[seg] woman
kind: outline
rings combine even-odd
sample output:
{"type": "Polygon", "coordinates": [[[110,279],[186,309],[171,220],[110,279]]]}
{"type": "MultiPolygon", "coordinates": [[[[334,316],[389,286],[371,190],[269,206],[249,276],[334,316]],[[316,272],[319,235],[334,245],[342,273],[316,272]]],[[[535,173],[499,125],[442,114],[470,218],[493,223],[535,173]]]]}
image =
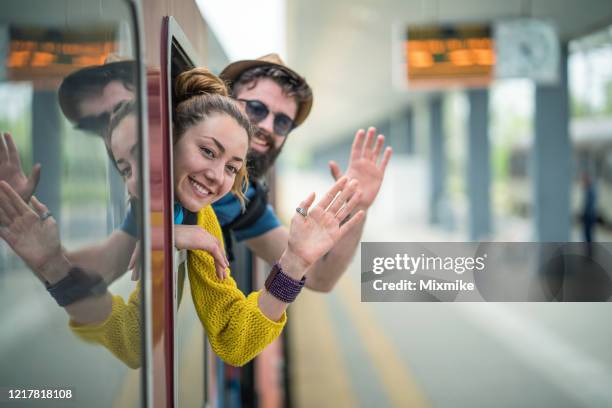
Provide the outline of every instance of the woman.
{"type": "MultiPolygon", "coordinates": [[[[215,270],[226,271],[224,259],[201,250],[194,250],[189,252],[189,273],[193,297],[198,314],[206,329],[213,349],[227,362],[234,365],[242,365],[251,359],[280,334],[286,320],[285,309],[295,296],[307,268],[330,249],[363,215],[360,211],[340,228],[340,221],[346,218],[355,207],[358,197],[356,182],[349,183],[343,179],[336,183],[320,203],[307,213],[314,201],[314,193],[300,204],[300,212],[292,220],[288,247],[274,267],[267,288],[244,297],[227,271],[227,279],[219,279],[215,270]]],[[[244,162],[248,147],[250,128],[248,120],[228,95],[224,84],[206,70],[196,69],[183,74],[177,80],[177,103],[174,128],[174,186],[178,203],[177,213],[184,213],[187,220],[190,213],[197,213],[197,227],[182,225],[176,227],[177,240],[190,234],[209,241],[212,253],[216,243],[221,242],[221,231],[210,204],[232,190],[239,196],[246,177],[244,162]]],[[[140,362],[139,344],[138,293],[133,293],[127,306],[120,297],[113,298],[107,293],[96,297],[100,309],[95,313],[81,313],[74,304],[67,306],[73,330],[83,338],[103,344],[132,367],[140,362]]],[[[136,143],[136,122],[128,104],[116,113],[108,142],[112,153],[132,195],[137,195],[134,147],[136,143]]],[[[7,225],[10,210],[0,207],[0,222],[7,225]]],[[[0,189],[0,202],[11,196],[4,184],[0,189]]],[[[34,199],[34,207],[41,215],[47,210],[34,199]]],[[[92,297],[80,302],[93,302],[92,297]]],[[[42,224],[55,224],[46,220],[42,224]]]]}

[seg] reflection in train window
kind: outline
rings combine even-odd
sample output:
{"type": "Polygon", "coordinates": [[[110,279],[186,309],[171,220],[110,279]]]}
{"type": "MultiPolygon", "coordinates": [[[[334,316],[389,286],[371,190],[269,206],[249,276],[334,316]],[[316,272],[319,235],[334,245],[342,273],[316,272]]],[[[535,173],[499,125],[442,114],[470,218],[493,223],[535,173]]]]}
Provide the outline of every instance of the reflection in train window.
{"type": "Polygon", "coordinates": [[[136,77],[138,63],[134,53],[134,27],[131,11],[122,0],[105,1],[102,8],[98,1],[86,0],[79,3],[80,12],[76,15],[65,1],[51,0],[37,3],[36,13],[19,2],[4,2],[0,8],[0,50],[5,50],[0,70],[0,180],[0,223],[3,227],[0,238],[0,302],[3,312],[0,316],[2,327],[12,327],[1,339],[0,355],[5,368],[0,375],[0,387],[69,390],[74,406],[109,406],[114,403],[137,404],[141,399],[140,367],[142,366],[140,304],[137,273],[127,271],[139,239],[140,147],[136,77]]]}

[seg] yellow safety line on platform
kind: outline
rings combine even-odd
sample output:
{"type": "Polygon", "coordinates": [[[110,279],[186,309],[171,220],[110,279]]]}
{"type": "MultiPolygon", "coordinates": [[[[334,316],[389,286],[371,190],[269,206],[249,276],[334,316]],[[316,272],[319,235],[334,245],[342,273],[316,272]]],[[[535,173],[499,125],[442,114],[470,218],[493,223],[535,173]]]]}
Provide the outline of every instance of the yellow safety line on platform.
{"type": "Polygon", "coordinates": [[[385,333],[383,329],[377,322],[366,305],[361,303],[359,292],[347,275],[337,285],[336,290],[343,304],[348,312],[350,318],[360,337],[373,365],[376,376],[382,385],[391,404],[396,407],[429,407],[430,404],[422,391],[399,357],[399,351],[385,333]]]}
{"type": "Polygon", "coordinates": [[[303,291],[298,300],[291,308],[289,312],[290,325],[291,381],[293,400],[297,407],[322,407],[326,406],[341,407],[353,407],[357,406],[354,392],[351,387],[349,373],[343,360],[339,342],[335,334],[335,329],[329,317],[329,308],[324,296],[308,291],[303,291]]]}

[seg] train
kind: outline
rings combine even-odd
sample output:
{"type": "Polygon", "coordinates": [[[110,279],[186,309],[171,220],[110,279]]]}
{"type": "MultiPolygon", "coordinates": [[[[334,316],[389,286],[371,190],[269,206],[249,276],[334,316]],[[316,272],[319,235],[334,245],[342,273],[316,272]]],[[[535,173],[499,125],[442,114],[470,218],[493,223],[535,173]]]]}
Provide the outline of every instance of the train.
{"type": "MultiPolygon", "coordinates": [[[[3,365],[0,383],[15,390],[42,390],[52,405],[106,406],[231,406],[288,405],[289,395],[285,379],[288,359],[284,338],[279,338],[251,363],[241,368],[227,366],[212,352],[191,302],[189,287],[180,266],[186,255],[173,246],[172,135],[173,83],[178,74],[195,66],[223,66],[217,54],[210,52],[212,35],[194,0],[81,0],[24,0],[0,5],[0,49],[4,62],[0,68],[0,129],[12,134],[26,168],[35,162],[42,164],[41,179],[35,193],[56,218],[66,250],[98,244],[120,227],[128,209],[125,186],[108,159],[103,142],[87,133],[99,118],[95,115],[75,122],[57,92],[66,77],[81,69],[130,60],[132,78],[124,86],[137,100],[140,165],[139,235],[144,276],[134,283],[126,273],[109,285],[109,291],[127,298],[138,284],[142,295],[141,360],[137,369],[129,368],[102,347],[85,343],[71,335],[65,314],[49,297],[42,285],[4,243],[0,243],[0,298],[4,307],[2,325],[12,327],[11,333],[0,340],[3,365]]],[[[262,286],[263,265],[244,247],[235,243],[232,272],[241,290],[247,293],[262,286]]],[[[84,92],[90,84],[81,84],[80,92],[84,92]]]]}
{"type": "MultiPolygon", "coordinates": [[[[595,185],[597,193],[597,222],[607,229],[612,229],[612,117],[601,116],[593,117],[576,118],[571,121],[570,128],[570,136],[572,148],[572,172],[573,176],[570,182],[571,212],[573,219],[579,223],[584,203],[584,177],[588,176],[595,185]]],[[[519,216],[526,217],[532,214],[532,186],[530,180],[530,159],[531,143],[523,142],[515,145],[510,149],[508,165],[508,189],[513,193],[508,195],[509,201],[509,211],[519,216]]]]}

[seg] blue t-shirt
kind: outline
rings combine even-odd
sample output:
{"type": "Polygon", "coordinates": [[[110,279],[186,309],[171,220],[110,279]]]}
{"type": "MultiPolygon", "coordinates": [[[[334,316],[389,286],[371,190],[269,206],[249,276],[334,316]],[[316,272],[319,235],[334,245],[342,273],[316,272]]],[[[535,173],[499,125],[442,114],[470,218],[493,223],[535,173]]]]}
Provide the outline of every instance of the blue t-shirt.
{"type": "MultiPolygon", "coordinates": [[[[133,237],[137,237],[137,229],[138,227],[136,214],[136,210],[134,209],[135,203],[130,202],[129,209],[119,229],[133,237]]],[[[195,224],[195,220],[198,218],[193,219],[196,215],[183,208],[179,203],[175,203],[174,208],[174,224],[195,224]]]]}
{"type": "MultiPolygon", "coordinates": [[[[237,241],[242,241],[259,236],[281,225],[280,221],[269,204],[260,217],[250,226],[246,228],[232,230],[237,241]]],[[[237,219],[242,212],[240,202],[236,196],[229,192],[223,197],[212,205],[221,226],[224,227],[237,219]]],[[[250,183],[246,195],[248,200],[253,199],[256,193],[256,189],[250,183]]]]}
{"type": "Polygon", "coordinates": [[[138,234],[138,226],[137,222],[136,211],[134,208],[134,203],[130,201],[128,211],[119,229],[131,236],[136,238],[138,234]]]}

